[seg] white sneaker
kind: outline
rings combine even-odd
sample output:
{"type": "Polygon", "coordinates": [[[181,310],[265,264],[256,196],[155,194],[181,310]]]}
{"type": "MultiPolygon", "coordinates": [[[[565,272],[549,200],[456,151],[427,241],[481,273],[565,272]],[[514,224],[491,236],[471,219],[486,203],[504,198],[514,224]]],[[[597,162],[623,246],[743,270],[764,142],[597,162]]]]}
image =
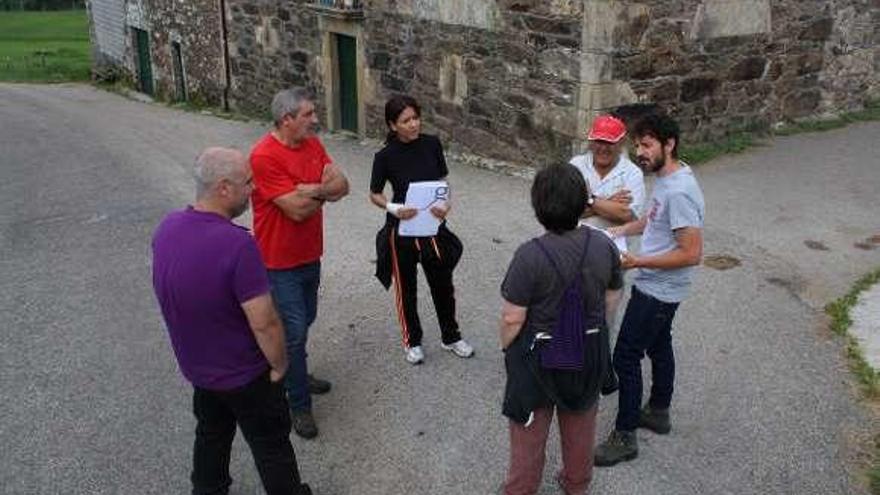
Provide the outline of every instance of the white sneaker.
{"type": "Polygon", "coordinates": [[[405,357],[406,361],[411,364],[414,365],[422,364],[424,360],[424,354],[422,350],[421,346],[414,346],[407,349],[405,357]]]}
{"type": "Polygon", "coordinates": [[[464,358],[468,358],[474,355],[474,349],[463,339],[461,339],[449,345],[441,344],[442,348],[448,350],[452,352],[459,357],[464,358]]]}

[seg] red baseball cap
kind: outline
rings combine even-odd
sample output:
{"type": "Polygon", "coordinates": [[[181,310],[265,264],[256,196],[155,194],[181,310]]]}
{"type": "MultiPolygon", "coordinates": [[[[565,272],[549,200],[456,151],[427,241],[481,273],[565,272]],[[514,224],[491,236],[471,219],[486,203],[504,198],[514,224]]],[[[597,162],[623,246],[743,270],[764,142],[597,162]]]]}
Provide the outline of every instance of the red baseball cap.
{"type": "Polygon", "coordinates": [[[599,115],[593,122],[587,137],[589,141],[605,141],[613,143],[618,143],[626,134],[626,125],[619,119],[610,115],[599,115]]]}

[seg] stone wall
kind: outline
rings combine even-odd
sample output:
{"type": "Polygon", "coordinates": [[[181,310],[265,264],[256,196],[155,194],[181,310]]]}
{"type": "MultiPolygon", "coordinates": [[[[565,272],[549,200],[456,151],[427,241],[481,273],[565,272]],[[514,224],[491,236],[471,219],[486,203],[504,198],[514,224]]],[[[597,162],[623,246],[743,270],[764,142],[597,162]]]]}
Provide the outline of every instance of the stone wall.
{"type": "MultiPolygon", "coordinates": [[[[225,0],[230,79],[229,100],[234,109],[264,116],[274,93],[282,87],[305,86],[315,90],[325,124],[332,128],[338,123],[339,111],[333,108],[336,91],[333,32],[357,38],[359,134],[378,137],[384,135],[383,104],[392,93],[410,93],[423,103],[426,129],[439,134],[451,149],[532,167],[566,158],[583,145],[583,134],[593,116],[629,104],[654,104],[679,118],[688,141],[716,139],[738,130],[764,130],[781,121],[825,116],[862,107],[868,100],[880,98],[880,0],[369,0],[358,15],[338,15],[319,8],[314,0],[225,0]]],[[[174,89],[170,42],[179,41],[183,47],[188,89],[213,104],[221,98],[226,80],[219,12],[221,0],[127,0],[127,22],[152,32],[154,70],[160,94],[174,89]]]]}
{"type": "Polygon", "coordinates": [[[167,100],[177,99],[172,46],[174,42],[180,44],[187,99],[193,102],[218,106],[222,104],[225,82],[221,20],[220,0],[188,0],[184,2],[172,0],[146,0],[144,10],[149,20],[149,31],[151,35],[151,51],[153,75],[156,85],[155,89],[157,97],[167,100]]]}
{"type": "Polygon", "coordinates": [[[677,116],[691,139],[713,139],[735,130],[765,129],[778,122],[857,108],[877,93],[877,22],[880,4],[863,0],[721,0],[689,1],[652,0],[628,3],[620,11],[614,35],[615,47],[610,79],[626,83],[638,101],[656,103],[677,116]]]}
{"type": "MultiPolygon", "coordinates": [[[[363,134],[380,138],[386,131],[383,115],[383,104],[392,93],[407,92],[417,97],[424,106],[426,126],[452,144],[474,153],[517,162],[566,157],[577,131],[578,55],[583,14],[580,1],[412,0],[372,1],[364,11],[362,47],[366,67],[361,95],[365,114],[363,134]]],[[[327,41],[321,27],[340,22],[321,17],[308,1],[265,2],[233,0],[228,3],[230,64],[232,75],[231,104],[246,113],[264,113],[275,90],[295,85],[312,88],[324,102],[328,75],[327,41]]]]}
{"type": "Polygon", "coordinates": [[[266,115],[273,96],[279,89],[294,86],[306,86],[315,91],[320,99],[324,97],[321,88],[321,34],[318,28],[318,16],[307,6],[312,2],[301,0],[274,1],[246,0],[227,0],[231,81],[230,102],[233,107],[245,113],[266,115]]]}
{"type": "Polygon", "coordinates": [[[880,1],[850,0],[832,0],[830,8],[833,13],[829,35],[824,42],[825,63],[818,79],[824,96],[819,111],[832,112],[861,108],[866,100],[880,99],[880,81],[877,76],[880,71],[880,1]]]}
{"type": "Polygon", "coordinates": [[[423,106],[423,119],[429,130],[439,133],[446,142],[462,147],[466,151],[503,160],[530,164],[567,157],[577,129],[577,97],[582,16],[581,2],[545,1],[470,1],[468,8],[437,1],[433,8],[424,8],[432,2],[417,2],[423,9],[411,7],[413,0],[373,1],[365,19],[365,49],[372,94],[367,95],[367,133],[378,136],[384,134],[383,105],[389,95],[399,92],[413,94],[423,106]]]}

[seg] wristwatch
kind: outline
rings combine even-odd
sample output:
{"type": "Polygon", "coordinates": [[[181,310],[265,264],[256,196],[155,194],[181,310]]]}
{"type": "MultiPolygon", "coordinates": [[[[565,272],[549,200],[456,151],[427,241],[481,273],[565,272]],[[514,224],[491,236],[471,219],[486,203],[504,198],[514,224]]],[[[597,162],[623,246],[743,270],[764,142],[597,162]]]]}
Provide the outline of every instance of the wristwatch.
{"type": "Polygon", "coordinates": [[[595,201],[595,195],[591,193],[590,193],[587,198],[586,202],[587,206],[591,208],[594,205],[595,201]]]}

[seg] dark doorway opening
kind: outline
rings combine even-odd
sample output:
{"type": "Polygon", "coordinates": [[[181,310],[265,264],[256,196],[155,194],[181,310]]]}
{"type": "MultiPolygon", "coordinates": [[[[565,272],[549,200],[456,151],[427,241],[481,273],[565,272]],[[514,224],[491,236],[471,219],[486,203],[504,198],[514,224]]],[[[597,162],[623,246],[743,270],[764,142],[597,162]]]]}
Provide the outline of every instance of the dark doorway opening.
{"type": "Polygon", "coordinates": [[[138,82],[138,89],[145,94],[153,95],[154,93],[149,42],[149,37],[146,31],[136,28],[132,28],[133,43],[135,47],[135,53],[138,82]]]}
{"type": "Polygon", "coordinates": [[[175,83],[175,99],[180,102],[186,101],[187,100],[185,76],[182,59],[182,48],[180,42],[172,42],[172,51],[173,67],[175,83]]]}
{"type": "Polygon", "coordinates": [[[335,34],[336,44],[338,86],[337,100],[339,120],[339,128],[358,133],[358,97],[356,55],[356,38],[340,34],[335,34]]]}

